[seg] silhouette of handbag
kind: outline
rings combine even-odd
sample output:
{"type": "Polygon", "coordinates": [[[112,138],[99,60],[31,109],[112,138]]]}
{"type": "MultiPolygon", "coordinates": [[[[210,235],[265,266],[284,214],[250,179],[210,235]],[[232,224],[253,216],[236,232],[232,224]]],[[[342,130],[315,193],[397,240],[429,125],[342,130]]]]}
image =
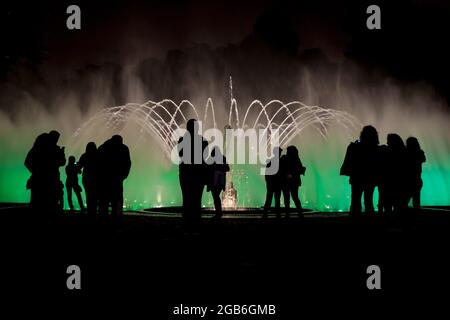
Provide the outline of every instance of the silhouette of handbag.
{"type": "Polygon", "coordinates": [[[300,174],[303,175],[305,175],[306,169],[306,167],[302,166],[300,170],[300,174]]]}
{"type": "Polygon", "coordinates": [[[31,189],[33,184],[32,181],[32,177],[30,177],[27,181],[26,186],[26,190],[30,190],[31,189]]]}

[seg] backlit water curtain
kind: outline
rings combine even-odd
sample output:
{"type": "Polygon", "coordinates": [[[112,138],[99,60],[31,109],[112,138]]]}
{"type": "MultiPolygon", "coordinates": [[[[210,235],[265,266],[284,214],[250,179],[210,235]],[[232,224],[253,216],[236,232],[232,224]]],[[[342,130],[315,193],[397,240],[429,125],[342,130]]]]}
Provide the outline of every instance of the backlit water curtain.
{"type": "MultiPolygon", "coordinates": [[[[188,100],[177,102],[167,99],[139,104],[132,103],[103,109],[88,119],[83,121],[76,132],[62,132],[68,156],[73,154],[79,159],[88,141],[94,141],[99,145],[113,134],[120,133],[130,148],[133,164],[131,173],[125,184],[125,208],[135,210],[151,207],[181,206],[181,194],[178,181],[178,168],[170,160],[170,152],[176,143],[172,138],[173,131],[185,127],[186,121],[191,118],[202,120],[205,130],[209,128],[223,129],[228,126],[234,129],[264,129],[270,132],[278,130],[281,147],[295,144],[299,148],[302,161],[307,168],[300,194],[304,207],[325,211],[348,211],[350,191],[347,177],[339,176],[339,169],[348,143],[356,139],[363,125],[369,123],[379,127],[381,143],[385,143],[385,133],[398,131],[405,140],[409,134],[416,135],[427,155],[427,162],[424,166],[422,200],[423,205],[450,205],[450,137],[448,128],[442,124],[446,122],[439,113],[418,121],[406,121],[403,128],[395,118],[386,123],[365,110],[348,109],[349,112],[306,104],[299,101],[284,102],[277,100],[266,102],[255,100],[247,106],[241,106],[233,96],[232,82],[230,78],[230,102],[221,101],[220,113],[210,97],[201,107],[188,100]]],[[[7,137],[14,128],[2,127],[1,144],[7,152],[0,156],[0,202],[28,202],[29,194],[24,187],[28,174],[22,162],[30,145],[20,145],[21,139],[32,143],[36,130],[28,132],[16,132],[16,143],[7,137]]],[[[234,164],[227,180],[229,189],[231,181],[237,193],[237,203],[230,203],[229,207],[261,207],[265,197],[265,178],[259,174],[261,165],[242,165],[234,164]]],[[[203,203],[204,207],[213,207],[212,199],[209,193],[204,192],[203,203]]],[[[397,109],[390,118],[402,115],[397,109]]],[[[62,179],[66,179],[63,172],[61,168],[62,179]]]]}

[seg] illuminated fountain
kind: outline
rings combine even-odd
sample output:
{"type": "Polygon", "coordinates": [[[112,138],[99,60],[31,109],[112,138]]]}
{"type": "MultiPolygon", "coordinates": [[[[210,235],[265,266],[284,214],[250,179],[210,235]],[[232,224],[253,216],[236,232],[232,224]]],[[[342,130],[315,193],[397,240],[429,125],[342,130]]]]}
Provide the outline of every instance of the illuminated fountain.
{"type": "MultiPolygon", "coordinates": [[[[278,129],[282,146],[292,144],[298,146],[303,163],[307,168],[299,194],[304,207],[324,211],[347,211],[349,206],[350,188],[347,177],[339,176],[339,169],[348,143],[357,139],[362,124],[372,124],[378,129],[381,143],[385,143],[387,133],[397,132],[405,139],[411,135],[418,137],[428,159],[423,168],[424,187],[422,191],[422,205],[450,205],[450,135],[448,107],[437,99],[415,88],[407,95],[398,94],[399,89],[380,86],[372,91],[357,90],[338,85],[336,92],[323,92],[318,88],[300,91],[307,101],[318,101],[323,94],[331,94],[330,99],[341,111],[305,104],[299,101],[285,103],[279,100],[263,101],[255,100],[245,105],[239,105],[233,95],[232,82],[225,105],[218,103],[224,99],[205,99],[195,105],[187,99],[178,103],[168,99],[140,104],[130,104],[98,110],[101,103],[95,103],[87,113],[81,113],[79,104],[68,104],[49,113],[28,100],[17,102],[17,108],[22,116],[12,120],[0,113],[0,202],[28,202],[30,193],[24,187],[30,175],[22,163],[36,136],[42,132],[57,129],[62,133],[60,144],[66,147],[66,156],[73,155],[78,159],[84,151],[87,142],[92,141],[99,145],[115,133],[120,133],[130,148],[133,166],[129,176],[125,182],[125,201],[127,209],[141,209],[151,207],[177,206],[181,204],[181,195],[178,178],[178,168],[169,159],[170,150],[176,142],[170,138],[174,131],[184,126],[187,119],[195,117],[203,122],[205,128],[223,128],[227,125],[233,128],[255,128],[266,129],[270,133],[278,129]],[[311,96],[307,92],[318,93],[311,96]]],[[[234,164],[227,180],[232,181],[237,192],[237,207],[261,207],[265,197],[265,182],[259,171],[260,165],[240,165],[234,164]]],[[[203,204],[207,207],[212,207],[211,195],[204,192],[203,204]]],[[[61,180],[65,179],[64,169],[61,169],[61,180]]]]}
{"type": "MultiPolygon", "coordinates": [[[[334,124],[339,126],[347,139],[352,139],[358,132],[361,126],[357,119],[347,112],[325,108],[318,106],[310,106],[298,101],[285,103],[279,100],[272,100],[265,104],[258,100],[254,100],[244,111],[242,118],[237,101],[233,96],[232,80],[230,77],[230,104],[227,119],[216,118],[216,111],[212,98],[208,98],[206,104],[203,108],[198,108],[190,100],[184,100],[179,103],[169,99],[158,101],[148,101],[142,104],[129,103],[129,104],[102,109],[76,131],[70,144],[76,149],[80,149],[94,136],[107,137],[114,133],[120,133],[125,135],[125,141],[130,141],[126,133],[132,126],[134,131],[132,135],[134,139],[143,140],[148,135],[158,146],[157,152],[163,152],[166,163],[170,163],[171,152],[176,147],[178,139],[176,132],[185,127],[187,120],[193,117],[203,122],[203,132],[209,128],[258,129],[268,135],[267,143],[264,151],[271,150],[272,138],[276,131],[278,140],[280,146],[284,147],[292,143],[293,139],[299,136],[308,128],[312,128],[317,134],[326,139],[328,135],[329,127],[334,124]]],[[[225,208],[260,206],[261,201],[251,193],[254,188],[254,183],[260,185],[263,177],[258,177],[258,167],[247,164],[233,164],[227,179],[227,184],[223,200],[225,208]],[[240,199],[236,205],[236,192],[240,193],[240,199]],[[230,189],[234,183],[235,190],[230,189]]],[[[178,185],[173,186],[174,181],[171,181],[171,192],[179,192],[178,185]]],[[[204,206],[212,206],[211,199],[203,200],[204,206]]],[[[162,206],[160,199],[155,206],[162,206]]],[[[161,194],[157,192],[157,197],[162,198],[161,194]]],[[[133,204],[127,203],[132,208],[133,204]]],[[[256,192],[262,193],[260,189],[256,192]]]]}
{"type": "MultiPolygon", "coordinates": [[[[142,104],[129,103],[129,104],[102,109],[75,132],[74,137],[78,137],[92,128],[96,130],[102,128],[112,132],[120,132],[128,123],[133,123],[139,126],[141,132],[150,134],[155,138],[164,153],[170,158],[171,150],[177,145],[177,140],[173,138],[178,130],[183,128],[188,119],[193,117],[204,122],[203,130],[208,129],[205,125],[211,124],[213,128],[218,128],[213,100],[208,98],[202,113],[188,100],[184,100],[177,104],[174,100],[166,99],[157,102],[153,101],[148,101],[142,104]]],[[[326,138],[330,122],[337,122],[349,133],[353,134],[355,129],[360,128],[360,124],[353,116],[346,112],[314,106],[309,106],[299,101],[285,103],[279,100],[273,100],[265,104],[258,100],[253,100],[246,110],[241,123],[238,105],[232,94],[232,79],[230,78],[231,103],[227,125],[231,128],[234,120],[234,128],[246,129],[250,128],[267,130],[271,132],[278,131],[280,146],[286,146],[298,135],[309,126],[314,126],[319,134],[326,138]]]]}

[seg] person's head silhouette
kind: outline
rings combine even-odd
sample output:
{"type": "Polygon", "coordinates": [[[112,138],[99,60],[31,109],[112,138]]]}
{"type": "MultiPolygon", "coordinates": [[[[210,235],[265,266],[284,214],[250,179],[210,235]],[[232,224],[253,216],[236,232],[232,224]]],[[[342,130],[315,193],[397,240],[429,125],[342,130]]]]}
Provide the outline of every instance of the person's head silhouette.
{"type": "Polygon", "coordinates": [[[390,133],[387,137],[387,145],[394,150],[402,150],[406,148],[402,139],[398,134],[394,133],[390,133]]]}
{"type": "Polygon", "coordinates": [[[86,146],[86,153],[91,153],[96,151],[97,149],[96,144],[93,142],[89,142],[86,146]]]}
{"type": "Polygon", "coordinates": [[[50,144],[55,144],[55,146],[58,142],[60,135],[59,131],[53,130],[48,133],[48,137],[50,144]]]}
{"type": "Polygon", "coordinates": [[[74,156],[70,156],[68,159],[69,164],[74,164],[76,159],[75,158],[74,156]]]}
{"type": "Polygon", "coordinates": [[[417,138],[415,137],[409,137],[406,141],[406,148],[411,151],[416,151],[421,150],[421,148],[417,138]]]}
{"type": "Polygon", "coordinates": [[[36,139],[33,145],[33,147],[37,148],[44,147],[45,147],[49,139],[48,136],[50,134],[46,133],[41,133],[36,139]]]}
{"type": "Polygon", "coordinates": [[[360,142],[366,145],[375,146],[379,145],[379,140],[378,133],[375,127],[374,127],[370,125],[366,125],[368,126],[364,126],[361,132],[360,137],[360,142]]]}
{"type": "Polygon", "coordinates": [[[299,157],[299,153],[297,148],[294,146],[289,146],[287,149],[286,153],[289,158],[297,158],[299,157]]]}
{"type": "Polygon", "coordinates": [[[122,136],[118,135],[113,135],[111,139],[112,144],[115,145],[121,145],[123,144],[123,140],[122,136]]]}

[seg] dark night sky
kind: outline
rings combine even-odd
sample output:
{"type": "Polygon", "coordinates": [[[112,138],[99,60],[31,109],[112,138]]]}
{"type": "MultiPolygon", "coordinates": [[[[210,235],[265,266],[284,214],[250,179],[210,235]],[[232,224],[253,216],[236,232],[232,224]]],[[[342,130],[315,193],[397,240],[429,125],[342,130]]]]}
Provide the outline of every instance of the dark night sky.
{"type": "Polygon", "coordinates": [[[185,1],[179,0],[147,1],[54,1],[26,2],[19,0],[2,4],[1,33],[3,43],[0,68],[3,81],[10,81],[11,70],[24,65],[29,69],[39,68],[40,72],[61,72],[82,67],[86,65],[110,62],[120,64],[136,57],[151,57],[162,58],[172,49],[182,49],[192,44],[204,43],[213,48],[244,44],[253,45],[248,39],[256,34],[272,51],[285,51],[294,56],[307,48],[319,48],[330,60],[351,59],[369,70],[380,70],[402,81],[424,81],[432,85],[442,95],[449,99],[450,83],[448,75],[450,71],[450,51],[447,44],[450,27],[450,3],[443,1],[330,1],[319,0],[309,1],[185,1]],[[367,5],[374,3],[380,5],[382,12],[382,31],[368,31],[365,26],[367,5]],[[79,4],[82,12],[82,31],[68,31],[65,26],[67,15],[65,11],[69,4],[79,4]]]}
{"type": "Polygon", "coordinates": [[[286,17],[298,33],[304,47],[321,47],[335,51],[342,49],[345,39],[341,24],[348,12],[348,7],[341,5],[337,5],[332,2],[314,1],[314,5],[292,1],[286,1],[279,4],[263,1],[170,1],[94,1],[77,1],[82,11],[82,31],[68,31],[65,27],[65,9],[71,1],[44,1],[44,4],[28,4],[22,1],[15,2],[6,9],[3,32],[7,34],[8,44],[4,50],[8,55],[33,53],[37,50],[42,50],[52,59],[59,59],[77,61],[84,60],[90,62],[97,60],[120,59],[122,55],[130,54],[129,48],[139,47],[156,56],[164,55],[168,49],[182,48],[191,43],[206,43],[212,46],[221,46],[231,43],[238,43],[251,32],[257,18],[268,13],[279,12],[286,17]]]}

